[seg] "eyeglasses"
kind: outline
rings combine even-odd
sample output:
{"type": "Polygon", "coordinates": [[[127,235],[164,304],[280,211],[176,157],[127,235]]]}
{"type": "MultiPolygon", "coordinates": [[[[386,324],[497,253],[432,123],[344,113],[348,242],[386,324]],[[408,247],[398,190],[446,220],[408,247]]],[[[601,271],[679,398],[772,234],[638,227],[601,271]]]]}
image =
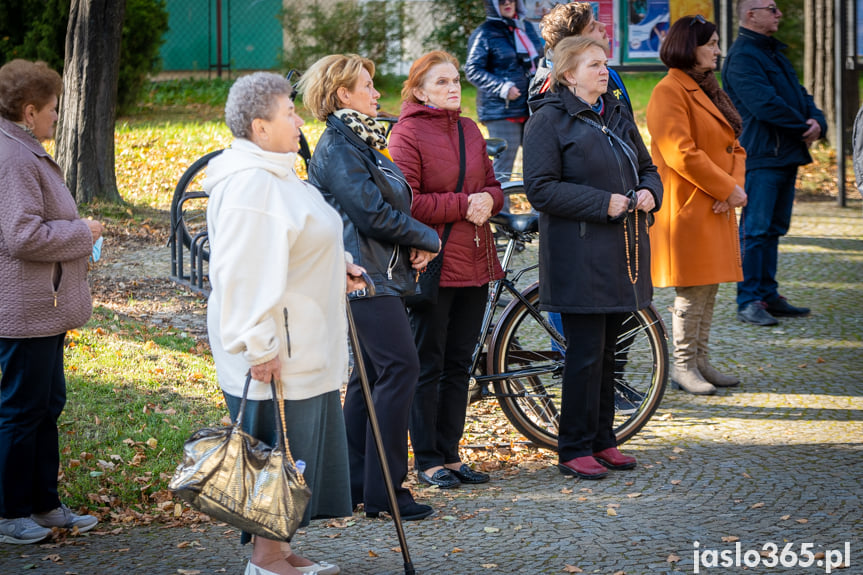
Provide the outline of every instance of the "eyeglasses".
{"type": "Polygon", "coordinates": [[[763,7],[755,7],[750,9],[750,11],[761,10],[766,10],[770,11],[774,15],[778,13],[779,11],[778,7],[775,5],[769,5],[771,6],[763,7]]]}
{"type": "Polygon", "coordinates": [[[516,4],[517,2],[517,0],[499,0],[498,4],[505,4],[509,3],[516,4]]]}
{"type": "Polygon", "coordinates": [[[703,25],[703,24],[707,24],[707,21],[702,15],[698,14],[694,16],[693,16],[689,23],[690,27],[694,25],[696,22],[703,25]]]}

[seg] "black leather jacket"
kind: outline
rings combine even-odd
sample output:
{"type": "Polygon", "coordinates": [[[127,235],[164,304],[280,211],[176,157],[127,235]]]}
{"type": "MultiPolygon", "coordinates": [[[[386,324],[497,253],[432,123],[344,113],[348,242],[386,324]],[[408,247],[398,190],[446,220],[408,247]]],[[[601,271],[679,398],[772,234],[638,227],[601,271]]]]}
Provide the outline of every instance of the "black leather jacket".
{"type": "MultiPolygon", "coordinates": [[[[416,292],[416,273],[410,265],[410,247],[435,252],[439,250],[439,239],[436,231],[411,217],[412,192],[400,169],[386,156],[366,144],[339,119],[332,115],[327,118],[327,126],[316,146],[309,168],[309,181],[319,189],[327,201],[341,214],[344,227],[343,233],[345,249],[352,254],[355,263],[365,268],[374,282],[377,296],[391,295],[405,296],[416,292]]],[[[365,297],[364,292],[353,293],[350,297],[365,297]]]]}

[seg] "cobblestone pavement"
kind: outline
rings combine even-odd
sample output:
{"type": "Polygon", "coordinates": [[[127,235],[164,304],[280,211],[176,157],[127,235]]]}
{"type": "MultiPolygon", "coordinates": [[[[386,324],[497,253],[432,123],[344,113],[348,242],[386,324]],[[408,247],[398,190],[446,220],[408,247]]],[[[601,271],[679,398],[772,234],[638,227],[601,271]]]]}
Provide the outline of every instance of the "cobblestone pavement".
{"type": "MultiPolygon", "coordinates": [[[[571,572],[610,574],[717,573],[822,573],[863,574],[863,385],[859,374],[863,366],[863,216],[859,200],[846,210],[829,203],[801,203],[796,206],[791,234],[781,244],[779,285],[791,302],[814,308],[810,318],[787,319],[771,329],[746,325],[735,319],[733,285],[721,286],[713,334],[713,363],[742,377],[744,385],[704,398],[669,390],[657,415],[624,449],[640,460],[636,470],[610,473],[608,479],[590,482],[564,477],[552,466],[532,461],[515,470],[495,473],[490,484],[453,490],[419,489],[417,498],[437,507],[433,518],[404,525],[412,562],[417,573],[485,574],[498,573],[549,574],[571,572]],[[741,558],[756,566],[708,566],[724,560],[714,554],[724,550],[733,564],[739,544],[741,558]],[[795,563],[795,557],[805,558],[810,545],[815,555],[809,567],[795,563]],[[757,554],[771,543],[779,548],[774,558],[757,554]],[[795,566],[764,567],[775,559],[795,566]],[[827,567],[841,561],[845,568],[827,567]]],[[[0,574],[21,573],[97,575],[120,574],[148,575],[242,573],[250,551],[239,546],[234,529],[213,525],[202,528],[129,528],[115,534],[92,534],[69,539],[65,546],[0,546],[0,574]]],[[[315,522],[295,538],[295,550],[312,558],[338,562],[345,574],[397,574],[405,572],[393,523],[389,520],[368,520],[358,514],[344,522],[315,522]]],[[[659,290],[656,300],[667,320],[672,290],[659,290]]]]}

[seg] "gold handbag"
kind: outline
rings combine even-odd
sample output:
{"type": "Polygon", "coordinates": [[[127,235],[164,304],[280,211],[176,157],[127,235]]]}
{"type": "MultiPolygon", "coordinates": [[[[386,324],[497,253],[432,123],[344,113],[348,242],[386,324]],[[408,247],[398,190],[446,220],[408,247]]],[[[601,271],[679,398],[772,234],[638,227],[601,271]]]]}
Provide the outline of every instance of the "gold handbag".
{"type": "Polygon", "coordinates": [[[237,419],[233,426],[202,429],[194,433],[184,445],[184,460],[177,468],[169,484],[169,489],[195,509],[249,533],[275,540],[288,541],[299,526],[310,498],[311,493],[291,456],[284,424],[285,418],[280,386],[271,381],[276,409],[278,445],[274,449],[243,431],[241,427],[251,376],[248,372],[237,419]]]}

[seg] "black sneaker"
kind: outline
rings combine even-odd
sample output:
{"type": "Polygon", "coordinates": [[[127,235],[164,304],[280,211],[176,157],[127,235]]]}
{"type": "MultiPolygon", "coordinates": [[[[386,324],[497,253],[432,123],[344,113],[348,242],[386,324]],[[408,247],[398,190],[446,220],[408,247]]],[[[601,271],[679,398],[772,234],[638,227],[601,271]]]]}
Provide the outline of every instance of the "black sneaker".
{"type": "Polygon", "coordinates": [[[760,301],[753,301],[738,309],[737,315],[739,320],[756,325],[765,326],[775,325],[779,323],[777,319],[767,312],[767,304],[760,301]]]}
{"type": "Polygon", "coordinates": [[[766,303],[766,309],[772,316],[796,317],[807,316],[810,312],[810,308],[804,307],[797,307],[792,305],[787,302],[786,298],[779,296],[777,299],[766,303]]]}

